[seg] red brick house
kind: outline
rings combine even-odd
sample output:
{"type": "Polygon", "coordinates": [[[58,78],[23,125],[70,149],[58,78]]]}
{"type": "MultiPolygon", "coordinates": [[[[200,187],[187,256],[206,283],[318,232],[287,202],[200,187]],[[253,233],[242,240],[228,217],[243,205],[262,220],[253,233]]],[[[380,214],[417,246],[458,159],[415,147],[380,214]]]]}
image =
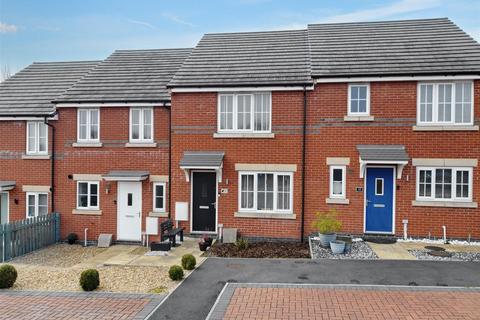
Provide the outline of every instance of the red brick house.
{"type": "Polygon", "coordinates": [[[88,239],[93,240],[101,233],[112,233],[117,240],[139,241],[148,217],[173,218],[191,234],[218,233],[220,227],[237,228],[244,237],[300,239],[314,231],[311,227],[315,212],[336,208],[343,223],[343,231],[355,234],[369,233],[402,236],[405,228],[409,236],[440,236],[445,225],[448,237],[480,239],[479,182],[480,46],[447,18],[404,21],[310,25],[304,30],[215,34],[206,34],[194,49],[117,51],[102,62],[70,63],[77,73],[72,73],[66,66],[32,65],[0,85],[0,183],[2,216],[14,220],[54,210],[62,214],[62,236],[74,231],[81,236],[88,227],[88,239]],[[21,156],[29,151],[30,144],[40,151],[34,160],[21,156]],[[52,125],[46,142],[43,121],[52,125]],[[43,98],[42,103],[34,102],[37,95],[43,98]]]}

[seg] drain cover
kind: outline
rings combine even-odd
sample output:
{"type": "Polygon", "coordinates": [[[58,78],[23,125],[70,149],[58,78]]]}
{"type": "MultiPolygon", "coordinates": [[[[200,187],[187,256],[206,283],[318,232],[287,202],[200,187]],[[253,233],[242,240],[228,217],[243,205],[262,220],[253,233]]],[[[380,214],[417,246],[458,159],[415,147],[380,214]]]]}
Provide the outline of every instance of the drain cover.
{"type": "Polygon", "coordinates": [[[445,251],[446,249],[442,247],[436,246],[425,246],[424,248],[428,250],[437,251],[445,251]]]}
{"type": "Polygon", "coordinates": [[[451,257],[452,255],[452,254],[446,251],[431,251],[427,253],[430,255],[440,257],[451,257]]]}

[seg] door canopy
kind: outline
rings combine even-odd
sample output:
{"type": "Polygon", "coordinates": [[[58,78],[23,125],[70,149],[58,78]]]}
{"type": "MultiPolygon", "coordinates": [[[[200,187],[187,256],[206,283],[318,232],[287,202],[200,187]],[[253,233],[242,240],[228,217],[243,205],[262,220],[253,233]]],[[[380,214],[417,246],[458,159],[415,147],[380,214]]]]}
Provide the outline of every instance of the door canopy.
{"type": "Polygon", "coordinates": [[[218,182],[222,182],[222,172],[223,164],[224,152],[218,151],[185,151],[183,157],[180,162],[180,167],[185,173],[186,181],[189,182],[190,180],[190,170],[213,170],[217,172],[217,176],[218,182]]]}
{"type": "Polygon", "coordinates": [[[360,157],[360,178],[364,178],[366,166],[370,164],[385,165],[397,165],[397,179],[401,178],[403,169],[408,162],[409,158],[404,145],[357,145],[357,149],[359,153],[360,157]]]}

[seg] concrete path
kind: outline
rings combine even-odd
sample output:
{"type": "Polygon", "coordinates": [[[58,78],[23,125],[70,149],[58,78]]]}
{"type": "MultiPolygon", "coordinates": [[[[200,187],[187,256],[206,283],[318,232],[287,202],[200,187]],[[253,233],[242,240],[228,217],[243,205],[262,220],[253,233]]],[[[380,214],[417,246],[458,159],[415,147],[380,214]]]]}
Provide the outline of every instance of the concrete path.
{"type": "Polygon", "coordinates": [[[284,284],[234,284],[227,284],[215,304],[207,319],[212,320],[287,319],[335,319],[339,320],[362,319],[388,320],[401,319],[475,320],[480,319],[480,309],[477,304],[480,299],[480,289],[435,287],[367,286],[284,284]]]}
{"type": "Polygon", "coordinates": [[[30,291],[4,291],[0,290],[0,319],[85,319],[108,320],[118,319],[133,320],[138,320],[145,319],[164,298],[164,295],[130,294],[100,293],[93,292],[89,293],[75,292],[52,292],[30,291]]]}
{"type": "Polygon", "coordinates": [[[403,247],[400,243],[386,244],[380,244],[376,243],[368,242],[368,244],[380,259],[397,260],[416,260],[416,257],[407,251],[405,247],[403,247]]]}
{"type": "Polygon", "coordinates": [[[151,319],[205,319],[222,289],[227,282],[234,283],[299,283],[325,284],[352,284],[430,286],[441,286],[480,287],[480,264],[473,262],[449,262],[394,260],[320,260],[316,261],[304,259],[289,260],[285,259],[233,259],[209,258],[184,281],[163,303],[156,312],[152,315],[151,319]]]}

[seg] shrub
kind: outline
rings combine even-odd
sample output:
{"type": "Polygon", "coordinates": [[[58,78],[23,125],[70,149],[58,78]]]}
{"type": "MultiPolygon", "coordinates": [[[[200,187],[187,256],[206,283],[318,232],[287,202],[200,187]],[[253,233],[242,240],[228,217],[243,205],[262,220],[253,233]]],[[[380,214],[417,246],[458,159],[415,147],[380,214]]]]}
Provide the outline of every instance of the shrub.
{"type": "Polygon", "coordinates": [[[95,269],[87,269],[82,272],[80,278],[80,285],[84,291],[92,291],[96,289],[99,285],[100,283],[100,279],[98,271],[95,269]]]}
{"type": "Polygon", "coordinates": [[[186,254],[182,256],[181,264],[182,264],[183,269],[188,270],[192,270],[194,269],[196,265],[196,261],[195,257],[191,254],[186,254]]]}
{"type": "Polygon", "coordinates": [[[16,270],[13,266],[8,264],[3,264],[5,265],[0,266],[0,289],[2,289],[9,288],[13,286],[16,280],[18,275],[16,270]]]}
{"type": "Polygon", "coordinates": [[[247,239],[243,238],[239,238],[236,242],[235,244],[238,249],[240,250],[244,250],[248,248],[249,244],[247,239]]]}
{"type": "Polygon", "coordinates": [[[73,233],[70,233],[69,235],[68,233],[67,240],[70,245],[73,245],[78,239],[78,238],[77,234],[73,233]]]}
{"type": "Polygon", "coordinates": [[[174,265],[170,267],[169,272],[169,276],[171,280],[176,281],[180,280],[183,278],[184,274],[182,267],[181,267],[178,265],[174,265]]]}
{"type": "Polygon", "coordinates": [[[332,209],[327,212],[316,212],[316,218],[312,224],[312,227],[316,228],[321,234],[331,234],[340,231],[342,226],[342,222],[337,219],[337,211],[334,209],[332,209]]]}

